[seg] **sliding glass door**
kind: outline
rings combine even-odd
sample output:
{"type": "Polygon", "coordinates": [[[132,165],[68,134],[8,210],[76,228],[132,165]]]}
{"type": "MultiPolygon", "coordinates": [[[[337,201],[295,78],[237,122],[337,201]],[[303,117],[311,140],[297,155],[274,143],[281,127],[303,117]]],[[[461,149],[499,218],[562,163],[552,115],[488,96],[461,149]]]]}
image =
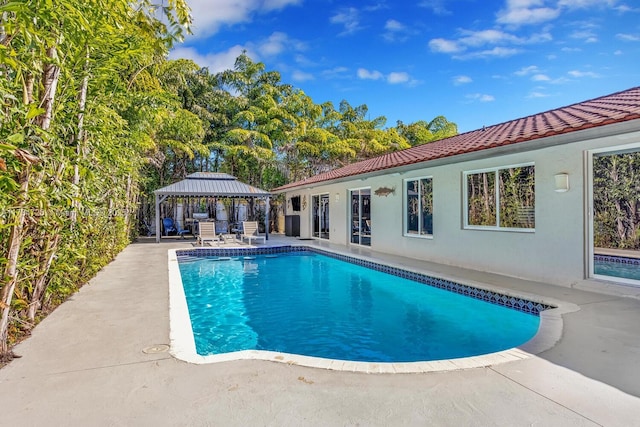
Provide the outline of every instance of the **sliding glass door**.
{"type": "Polygon", "coordinates": [[[371,188],[365,188],[363,189],[355,189],[350,191],[351,209],[351,243],[360,245],[371,246],[371,233],[372,229],[371,218],[371,188]]]}
{"type": "Polygon", "coordinates": [[[640,143],[627,146],[610,148],[607,150],[593,150],[591,162],[591,195],[590,199],[591,211],[589,226],[590,245],[589,270],[590,276],[602,279],[640,286],[640,178],[638,174],[640,167],[640,143]]]}
{"type": "Polygon", "coordinates": [[[325,239],[329,239],[330,235],[329,230],[329,194],[312,195],[312,213],[313,233],[313,237],[325,239]]]}

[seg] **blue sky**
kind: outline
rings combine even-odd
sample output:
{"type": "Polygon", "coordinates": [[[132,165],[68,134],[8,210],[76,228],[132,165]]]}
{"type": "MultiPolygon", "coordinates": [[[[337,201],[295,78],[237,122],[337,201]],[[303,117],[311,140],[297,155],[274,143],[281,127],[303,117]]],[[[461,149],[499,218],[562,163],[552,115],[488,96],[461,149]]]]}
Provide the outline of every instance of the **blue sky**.
{"type": "Polygon", "coordinates": [[[385,115],[388,126],[395,126],[397,120],[409,123],[442,115],[457,124],[461,133],[640,85],[640,5],[637,0],[386,0],[379,1],[287,0],[188,0],[194,17],[194,33],[170,53],[171,58],[188,58],[215,73],[232,67],[235,59],[244,49],[254,61],[263,62],[268,70],[280,71],[283,81],[301,89],[317,103],[331,101],[337,107],[343,98],[354,106],[366,103],[371,118],[385,115]]]}

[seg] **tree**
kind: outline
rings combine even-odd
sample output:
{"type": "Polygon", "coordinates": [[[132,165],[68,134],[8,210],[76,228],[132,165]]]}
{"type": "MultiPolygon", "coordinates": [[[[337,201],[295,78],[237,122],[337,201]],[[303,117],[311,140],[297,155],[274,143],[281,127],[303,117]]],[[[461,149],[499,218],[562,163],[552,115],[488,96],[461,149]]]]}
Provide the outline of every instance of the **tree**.
{"type": "Polygon", "coordinates": [[[406,125],[399,120],[396,127],[398,133],[405,138],[411,146],[415,146],[457,135],[457,127],[455,123],[449,122],[444,116],[438,116],[430,122],[419,121],[406,125]]]}
{"type": "Polygon", "coordinates": [[[10,312],[34,322],[38,310],[47,298],[47,288],[58,291],[52,299],[64,298],[72,280],[81,280],[107,261],[101,257],[109,256],[124,246],[129,230],[129,211],[135,198],[134,183],[137,161],[135,139],[128,139],[125,124],[118,111],[132,82],[149,65],[165,57],[168,47],[189,27],[188,9],[183,0],[172,0],[164,10],[168,25],[155,18],[155,7],[148,1],[137,2],[134,9],[130,3],[120,0],[100,0],[88,3],[71,0],[50,1],[32,0],[20,3],[12,2],[0,5],[0,93],[4,102],[0,124],[1,157],[0,182],[9,191],[0,195],[0,205],[6,208],[7,215],[0,220],[2,282],[0,290],[0,353],[7,356],[9,349],[10,312]],[[83,208],[105,208],[105,215],[87,215],[80,220],[78,215],[83,208]],[[112,185],[105,191],[104,182],[112,185]],[[97,242],[101,247],[89,247],[97,242]]]}

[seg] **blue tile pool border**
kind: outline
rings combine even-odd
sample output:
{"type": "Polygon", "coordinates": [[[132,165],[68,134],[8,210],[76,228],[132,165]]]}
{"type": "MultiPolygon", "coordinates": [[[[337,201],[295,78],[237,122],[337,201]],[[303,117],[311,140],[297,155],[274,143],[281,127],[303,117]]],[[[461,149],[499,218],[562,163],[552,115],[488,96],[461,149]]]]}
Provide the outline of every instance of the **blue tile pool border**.
{"type": "Polygon", "coordinates": [[[605,262],[610,262],[623,264],[630,265],[635,265],[640,266],[640,258],[631,258],[619,256],[607,255],[594,255],[594,261],[605,262]]]}
{"type": "Polygon", "coordinates": [[[555,306],[508,295],[498,292],[458,283],[449,280],[434,277],[421,273],[414,272],[376,262],[305,246],[296,246],[287,245],[283,246],[247,248],[207,248],[176,250],[178,262],[183,262],[193,258],[212,257],[226,257],[260,255],[267,255],[296,252],[310,252],[319,254],[403,278],[494,304],[506,307],[537,316],[544,310],[555,308],[555,306]]]}

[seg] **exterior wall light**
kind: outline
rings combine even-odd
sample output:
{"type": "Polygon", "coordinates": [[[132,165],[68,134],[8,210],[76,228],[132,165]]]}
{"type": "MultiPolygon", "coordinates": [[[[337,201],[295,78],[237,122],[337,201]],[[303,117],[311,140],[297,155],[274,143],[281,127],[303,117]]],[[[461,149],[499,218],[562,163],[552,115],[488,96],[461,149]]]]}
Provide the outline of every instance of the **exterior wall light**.
{"type": "Polygon", "coordinates": [[[335,202],[339,202],[340,198],[340,194],[339,193],[335,193],[335,202]]]}
{"type": "Polygon", "coordinates": [[[566,173],[559,173],[554,176],[555,182],[555,191],[558,192],[567,192],[569,189],[569,175],[566,173]]]}

